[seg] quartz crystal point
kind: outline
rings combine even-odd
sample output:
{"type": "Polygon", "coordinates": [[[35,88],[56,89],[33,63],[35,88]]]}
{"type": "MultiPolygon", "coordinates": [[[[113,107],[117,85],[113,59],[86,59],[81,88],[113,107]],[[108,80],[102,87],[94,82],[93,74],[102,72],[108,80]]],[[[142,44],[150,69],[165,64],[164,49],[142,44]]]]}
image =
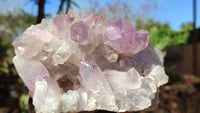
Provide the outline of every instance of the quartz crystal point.
{"type": "Polygon", "coordinates": [[[82,86],[88,91],[92,92],[94,100],[97,100],[97,102],[93,104],[98,104],[94,106],[97,106],[98,108],[111,109],[117,109],[117,106],[115,104],[115,100],[112,89],[111,88],[104,75],[100,68],[95,64],[85,62],[81,62],[79,73],[79,80],[82,86]]]}
{"type": "Polygon", "coordinates": [[[35,91],[33,97],[33,105],[35,106],[36,110],[36,112],[43,113],[48,112],[46,113],[59,112],[60,110],[60,102],[61,92],[56,81],[49,77],[43,77],[45,78],[39,77],[38,77],[35,84],[35,91]]]}
{"type": "Polygon", "coordinates": [[[86,45],[86,44],[90,43],[91,40],[89,36],[89,28],[86,24],[82,23],[74,23],[71,27],[70,29],[71,37],[72,40],[82,45],[86,45]]]}
{"type": "Polygon", "coordinates": [[[114,49],[120,53],[124,53],[124,54],[128,52],[128,54],[132,55],[137,53],[145,48],[148,44],[149,37],[149,33],[146,31],[142,30],[137,32],[135,31],[135,27],[127,21],[122,18],[119,18],[107,24],[106,29],[106,37],[108,44],[109,45],[114,49]]]}
{"type": "Polygon", "coordinates": [[[83,86],[89,91],[90,91],[95,94],[97,93],[108,94],[112,94],[112,91],[103,73],[100,69],[96,64],[93,64],[85,62],[81,62],[79,73],[79,80],[82,85],[83,86]]]}
{"type": "Polygon", "coordinates": [[[107,24],[106,29],[106,39],[108,40],[108,44],[114,49],[120,53],[126,52],[133,48],[133,47],[135,43],[135,27],[132,25],[127,21],[121,18],[120,18],[118,19],[117,19],[107,24]]]}
{"type": "Polygon", "coordinates": [[[31,94],[34,92],[35,88],[35,83],[37,78],[39,77],[43,78],[41,77],[48,77],[49,75],[48,71],[47,70],[41,62],[33,59],[30,59],[24,58],[20,56],[16,56],[13,58],[13,62],[15,66],[17,71],[18,71],[18,73],[27,86],[31,94]]]}
{"type": "Polygon", "coordinates": [[[150,107],[154,107],[158,104],[159,87],[168,82],[168,77],[165,73],[163,65],[163,56],[162,52],[156,49],[150,44],[148,31],[142,30],[136,32],[134,26],[123,18],[119,18],[111,22],[107,23],[107,19],[104,15],[95,16],[94,13],[87,12],[79,15],[71,11],[67,14],[57,15],[54,20],[43,19],[40,24],[30,26],[23,34],[16,38],[13,44],[16,55],[13,59],[13,62],[19,75],[27,86],[37,113],[49,113],[72,112],[103,110],[118,112],[135,111],[146,109],[150,107]]]}

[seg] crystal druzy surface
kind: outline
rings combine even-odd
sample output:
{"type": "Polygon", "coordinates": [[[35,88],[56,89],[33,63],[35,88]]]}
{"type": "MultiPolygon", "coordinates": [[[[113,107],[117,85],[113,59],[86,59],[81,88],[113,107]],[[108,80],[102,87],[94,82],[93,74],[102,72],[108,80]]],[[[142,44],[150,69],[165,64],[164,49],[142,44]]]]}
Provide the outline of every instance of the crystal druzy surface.
{"type": "Polygon", "coordinates": [[[77,14],[71,11],[65,15],[57,15],[54,20],[43,19],[40,24],[30,26],[21,36],[17,37],[13,44],[14,45],[16,56],[12,59],[19,75],[25,83],[29,90],[29,92],[33,99],[33,103],[37,112],[50,113],[87,111],[100,110],[104,110],[120,112],[131,111],[137,111],[153,107],[155,107],[158,102],[158,87],[168,82],[168,76],[165,74],[163,66],[163,56],[162,52],[154,48],[149,42],[149,32],[144,30],[136,31],[134,26],[129,22],[122,18],[117,19],[107,23],[106,17],[102,15],[96,16],[92,13],[77,14]]]}

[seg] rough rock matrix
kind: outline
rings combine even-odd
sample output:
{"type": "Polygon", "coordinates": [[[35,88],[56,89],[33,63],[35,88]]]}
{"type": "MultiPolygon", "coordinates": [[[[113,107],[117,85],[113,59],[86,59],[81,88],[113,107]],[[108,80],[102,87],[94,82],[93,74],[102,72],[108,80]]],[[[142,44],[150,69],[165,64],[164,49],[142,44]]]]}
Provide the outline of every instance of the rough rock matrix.
{"type": "Polygon", "coordinates": [[[44,113],[76,112],[83,111],[104,110],[120,112],[131,111],[139,111],[154,106],[158,103],[158,87],[168,82],[168,76],[165,74],[163,66],[163,56],[162,52],[154,48],[149,42],[149,32],[144,30],[136,31],[134,26],[123,18],[119,18],[108,23],[106,17],[102,15],[96,16],[92,13],[84,13],[79,15],[71,11],[65,15],[57,15],[54,20],[43,19],[40,24],[30,26],[21,36],[17,37],[13,44],[14,45],[16,56],[12,59],[19,75],[25,83],[29,90],[29,92],[33,99],[33,103],[37,113],[44,113]]]}

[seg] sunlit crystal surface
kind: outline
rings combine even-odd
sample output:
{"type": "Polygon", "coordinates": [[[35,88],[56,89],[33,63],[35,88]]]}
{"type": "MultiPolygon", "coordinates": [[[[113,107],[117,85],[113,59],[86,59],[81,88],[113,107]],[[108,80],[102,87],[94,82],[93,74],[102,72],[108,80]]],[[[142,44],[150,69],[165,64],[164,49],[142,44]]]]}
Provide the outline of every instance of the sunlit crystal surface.
{"type": "Polygon", "coordinates": [[[82,23],[74,23],[71,27],[70,29],[71,39],[76,42],[82,45],[86,45],[86,44],[90,43],[91,40],[89,36],[89,28],[86,24],[82,23]]]}
{"type": "Polygon", "coordinates": [[[37,113],[49,113],[72,112],[103,110],[119,112],[132,111],[137,111],[156,106],[158,102],[158,87],[168,82],[168,76],[165,74],[163,64],[163,56],[162,52],[154,48],[149,42],[149,32],[144,30],[135,31],[135,27],[129,22],[122,18],[119,18],[108,23],[106,17],[102,15],[96,16],[92,13],[88,12],[79,15],[69,10],[69,13],[65,15],[57,15],[54,20],[43,19],[41,23],[30,27],[13,42],[16,55],[13,59],[13,62],[19,75],[22,79],[28,88],[29,92],[33,99],[33,104],[35,107],[37,113]]]}
{"type": "Polygon", "coordinates": [[[135,44],[135,27],[127,21],[122,18],[118,18],[120,19],[117,19],[111,22],[106,25],[106,39],[107,39],[110,46],[117,51],[121,53],[128,51],[131,49],[132,49],[135,44]]]}

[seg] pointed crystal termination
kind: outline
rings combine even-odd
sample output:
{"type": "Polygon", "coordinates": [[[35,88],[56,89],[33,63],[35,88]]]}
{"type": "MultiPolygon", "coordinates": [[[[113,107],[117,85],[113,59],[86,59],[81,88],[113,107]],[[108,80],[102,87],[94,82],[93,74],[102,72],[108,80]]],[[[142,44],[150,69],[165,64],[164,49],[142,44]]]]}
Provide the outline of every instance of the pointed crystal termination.
{"type": "Polygon", "coordinates": [[[79,75],[79,80],[82,85],[89,91],[90,91],[95,94],[95,93],[112,94],[112,91],[104,75],[101,70],[98,66],[98,65],[90,63],[84,62],[82,61],[80,66],[79,75]]]}
{"type": "Polygon", "coordinates": [[[87,90],[92,92],[93,94],[91,95],[93,95],[89,101],[92,99],[92,101],[98,101],[94,103],[93,104],[92,106],[95,106],[100,109],[104,109],[117,110],[118,108],[115,101],[115,97],[111,88],[103,73],[100,68],[96,64],[85,62],[81,62],[79,73],[79,80],[82,86],[87,90]]]}
{"type": "Polygon", "coordinates": [[[69,23],[67,19],[68,18],[67,15],[57,15],[54,19],[53,21],[56,26],[58,30],[64,30],[67,26],[68,22],[69,23]]]}
{"type": "Polygon", "coordinates": [[[141,87],[142,81],[141,81],[142,79],[138,72],[133,68],[130,69],[126,72],[122,72],[118,71],[108,70],[104,71],[104,73],[108,81],[112,87],[112,89],[117,90],[122,89],[120,90],[129,89],[136,89],[141,87]]]}
{"type": "Polygon", "coordinates": [[[86,44],[90,43],[91,39],[90,40],[91,37],[89,35],[89,28],[86,24],[78,22],[74,24],[73,24],[70,29],[71,39],[76,42],[82,45],[86,45],[86,44]]]}
{"type": "Polygon", "coordinates": [[[135,43],[135,27],[127,21],[122,18],[118,18],[120,19],[117,19],[107,24],[106,29],[106,38],[108,42],[109,45],[114,49],[120,53],[123,53],[128,51],[133,48],[133,47],[135,43]]]}
{"type": "Polygon", "coordinates": [[[136,34],[136,41],[137,43],[135,44],[139,44],[136,46],[139,46],[143,49],[147,47],[148,46],[149,38],[149,32],[144,30],[139,30],[141,31],[137,31],[136,34]]]}
{"type": "Polygon", "coordinates": [[[36,109],[37,109],[37,113],[58,113],[60,110],[60,104],[61,98],[60,100],[61,94],[61,93],[57,83],[55,80],[49,77],[43,77],[45,78],[39,77],[36,79],[35,86],[35,90],[33,98],[33,103],[36,109]]]}
{"type": "Polygon", "coordinates": [[[54,64],[64,64],[71,55],[72,54],[71,50],[72,51],[70,47],[68,46],[70,45],[64,44],[61,46],[60,46],[53,56],[52,56],[54,64]]]}
{"type": "Polygon", "coordinates": [[[130,56],[131,55],[133,55],[143,50],[143,49],[147,47],[149,39],[149,34],[148,32],[143,30],[135,32],[135,27],[127,21],[121,18],[119,18],[107,24],[106,29],[106,38],[109,46],[110,46],[114,49],[120,53],[130,56]]]}
{"type": "Polygon", "coordinates": [[[38,77],[48,77],[49,75],[48,71],[47,70],[42,63],[36,60],[31,59],[27,59],[19,56],[15,56],[13,59],[13,62],[15,66],[18,73],[22,79],[25,83],[29,90],[32,95],[35,89],[35,85],[36,79],[38,77]]]}
{"type": "Polygon", "coordinates": [[[136,31],[135,38],[135,43],[134,47],[130,50],[127,52],[123,54],[125,54],[129,56],[136,54],[141,51],[143,50],[148,46],[149,42],[149,32],[144,30],[139,30],[141,31],[136,31]]]}
{"type": "Polygon", "coordinates": [[[154,66],[152,70],[147,76],[152,77],[156,82],[157,80],[157,85],[158,87],[162,85],[167,83],[169,78],[168,77],[165,73],[163,68],[161,66],[157,65],[158,66],[154,66]]]}
{"type": "Polygon", "coordinates": [[[92,26],[94,23],[94,13],[88,12],[81,14],[80,17],[80,21],[88,25],[88,26],[92,26]]]}
{"type": "Polygon", "coordinates": [[[33,35],[28,34],[24,34],[20,36],[11,44],[15,47],[15,53],[18,55],[29,57],[33,57],[35,56],[41,51],[44,44],[45,43],[41,42],[42,41],[33,35]],[[30,41],[26,39],[29,38],[28,37],[33,39],[30,41]]]}

